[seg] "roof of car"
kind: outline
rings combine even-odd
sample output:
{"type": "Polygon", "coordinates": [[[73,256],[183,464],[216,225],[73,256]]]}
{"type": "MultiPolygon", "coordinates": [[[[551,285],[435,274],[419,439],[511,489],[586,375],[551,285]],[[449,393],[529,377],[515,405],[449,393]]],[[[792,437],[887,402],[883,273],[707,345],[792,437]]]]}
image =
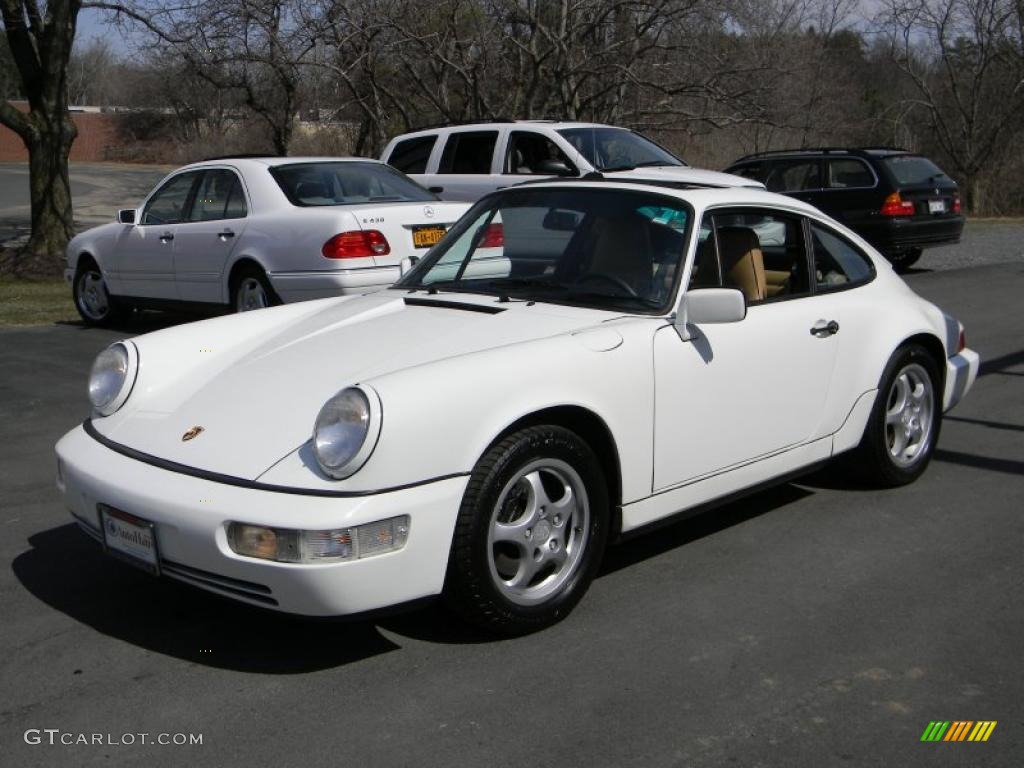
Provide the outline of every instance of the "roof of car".
{"type": "Polygon", "coordinates": [[[226,163],[259,165],[269,167],[291,164],[317,162],[351,162],[355,161],[382,164],[379,159],[363,157],[301,156],[279,156],[240,154],[209,158],[184,166],[188,168],[195,167],[202,167],[210,165],[221,165],[226,163]]]}
{"type": "Polygon", "coordinates": [[[817,208],[796,198],[752,187],[724,187],[694,184],[665,183],[658,180],[594,178],[587,179],[561,179],[506,187],[493,194],[500,194],[530,188],[567,187],[577,188],[596,187],[633,190],[637,189],[681,198],[700,208],[722,204],[745,205],[768,205],[806,212],[821,213],[817,208]]]}
{"type": "Polygon", "coordinates": [[[816,147],[769,150],[748,154],[735,161],[732,165],[742,162],[774,157],[789,156],[828,155],[877,156],[883,156],[901,154],[914,154],[909,150],[902,148],[877,146],[879,147],[816,147]]]}
{"type": "Polygon", "coordinates": [[[613,128],[621,130],[631,130],[625,127],[598,123],[544,119],[525,119],[519,120],[502,118],[491,120],[477,120],[469,122],[447,123],[422,127],[396,136],[392,141],[399,139],[446,130],[462,130],[478,128],[485,129],[529,125],[556,129],[575,128],[613,128]]]}

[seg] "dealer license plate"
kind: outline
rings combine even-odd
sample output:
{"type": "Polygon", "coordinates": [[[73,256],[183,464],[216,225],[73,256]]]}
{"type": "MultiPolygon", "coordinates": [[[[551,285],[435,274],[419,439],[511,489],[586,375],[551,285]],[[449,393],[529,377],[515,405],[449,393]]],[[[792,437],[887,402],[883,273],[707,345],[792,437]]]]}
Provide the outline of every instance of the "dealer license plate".
{"type": "Polygon", "coordinates": [[[946,213],[946,208],[945,201],[941,199],[928,201],[929,213],[935,214],[946,213]]]}
{"type": "Polygon", "coordinates": [[[100,503],[98,507],[100,515],[105,549],[110,554],[155,575],[159,575],[159,560],[155,528],[153,523],[100,503]]]}
{"type": "Polygon", "coordinates": [[[412,232],[414,248],[429,248],[439,242],[446,233],[446,228],[438,226],[415,227],[412,232]]]}

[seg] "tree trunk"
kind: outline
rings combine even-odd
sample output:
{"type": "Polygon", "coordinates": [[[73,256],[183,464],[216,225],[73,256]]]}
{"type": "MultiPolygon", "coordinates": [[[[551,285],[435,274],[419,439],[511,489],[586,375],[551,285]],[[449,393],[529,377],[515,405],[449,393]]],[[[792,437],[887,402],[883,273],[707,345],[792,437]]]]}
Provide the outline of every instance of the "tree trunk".
{"type": "Polygon", "coordinates": [[[40,132],[32,139],[25,142],[29,153],[31,216],[32,234],[20,264],[20,271],[33,272],[51,272],[57,269],[69,239],[74,236],[73,211],[69,180],[68,159],[72,142],[77,132],[70,118],[56,121],[63,124],[51,133],[40,132]]]}

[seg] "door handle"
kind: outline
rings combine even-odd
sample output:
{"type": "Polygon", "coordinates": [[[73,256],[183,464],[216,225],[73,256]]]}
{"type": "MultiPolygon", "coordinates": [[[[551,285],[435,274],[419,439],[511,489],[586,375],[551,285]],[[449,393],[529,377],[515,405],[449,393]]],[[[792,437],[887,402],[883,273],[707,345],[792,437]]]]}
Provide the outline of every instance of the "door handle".
{"type": "Polygon", "coordinates": [[[220,232],[219,232],[217,236],[222,239],[234,238],[235,234],[232,230],[225,230],[220,232]]]}
{"type": "Polygon", "coordinates": [[[834,335],[838,332],[840,327],[837,321],[833,320],[830,321],[820,320],[809,330],[811,335],[821,338],[834,335]]]}
{"type": "Polygon", "coordinates": [[[432,186],[428,187],[428,191],[435,194],[441,194],[444,190],[444,188],[440,186],[432,186]]]}
{"type": "Polygon", "coordinates": [[[159,236],[159,240],[165,243],[174,240],[174,234],[170,232],[165,232],[159,236]]]}

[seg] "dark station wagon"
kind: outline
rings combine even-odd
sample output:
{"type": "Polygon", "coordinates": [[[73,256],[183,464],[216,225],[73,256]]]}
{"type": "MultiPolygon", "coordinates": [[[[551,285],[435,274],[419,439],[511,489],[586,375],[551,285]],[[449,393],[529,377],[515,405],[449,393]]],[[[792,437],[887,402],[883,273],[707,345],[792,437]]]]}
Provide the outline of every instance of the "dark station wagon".
{"type": "Polygon", "coordinates": [[[898,270],[907,269],[920,258],[923,248],[958,242],[964,225],[958,185],[928,158],[902,149],[886,148],[819,148],[765,152],[745,156],[725,170],[730,173],[761,181],[771,191],[787,194],[810,203],[858,233],[885,255],[898,270]]]}

